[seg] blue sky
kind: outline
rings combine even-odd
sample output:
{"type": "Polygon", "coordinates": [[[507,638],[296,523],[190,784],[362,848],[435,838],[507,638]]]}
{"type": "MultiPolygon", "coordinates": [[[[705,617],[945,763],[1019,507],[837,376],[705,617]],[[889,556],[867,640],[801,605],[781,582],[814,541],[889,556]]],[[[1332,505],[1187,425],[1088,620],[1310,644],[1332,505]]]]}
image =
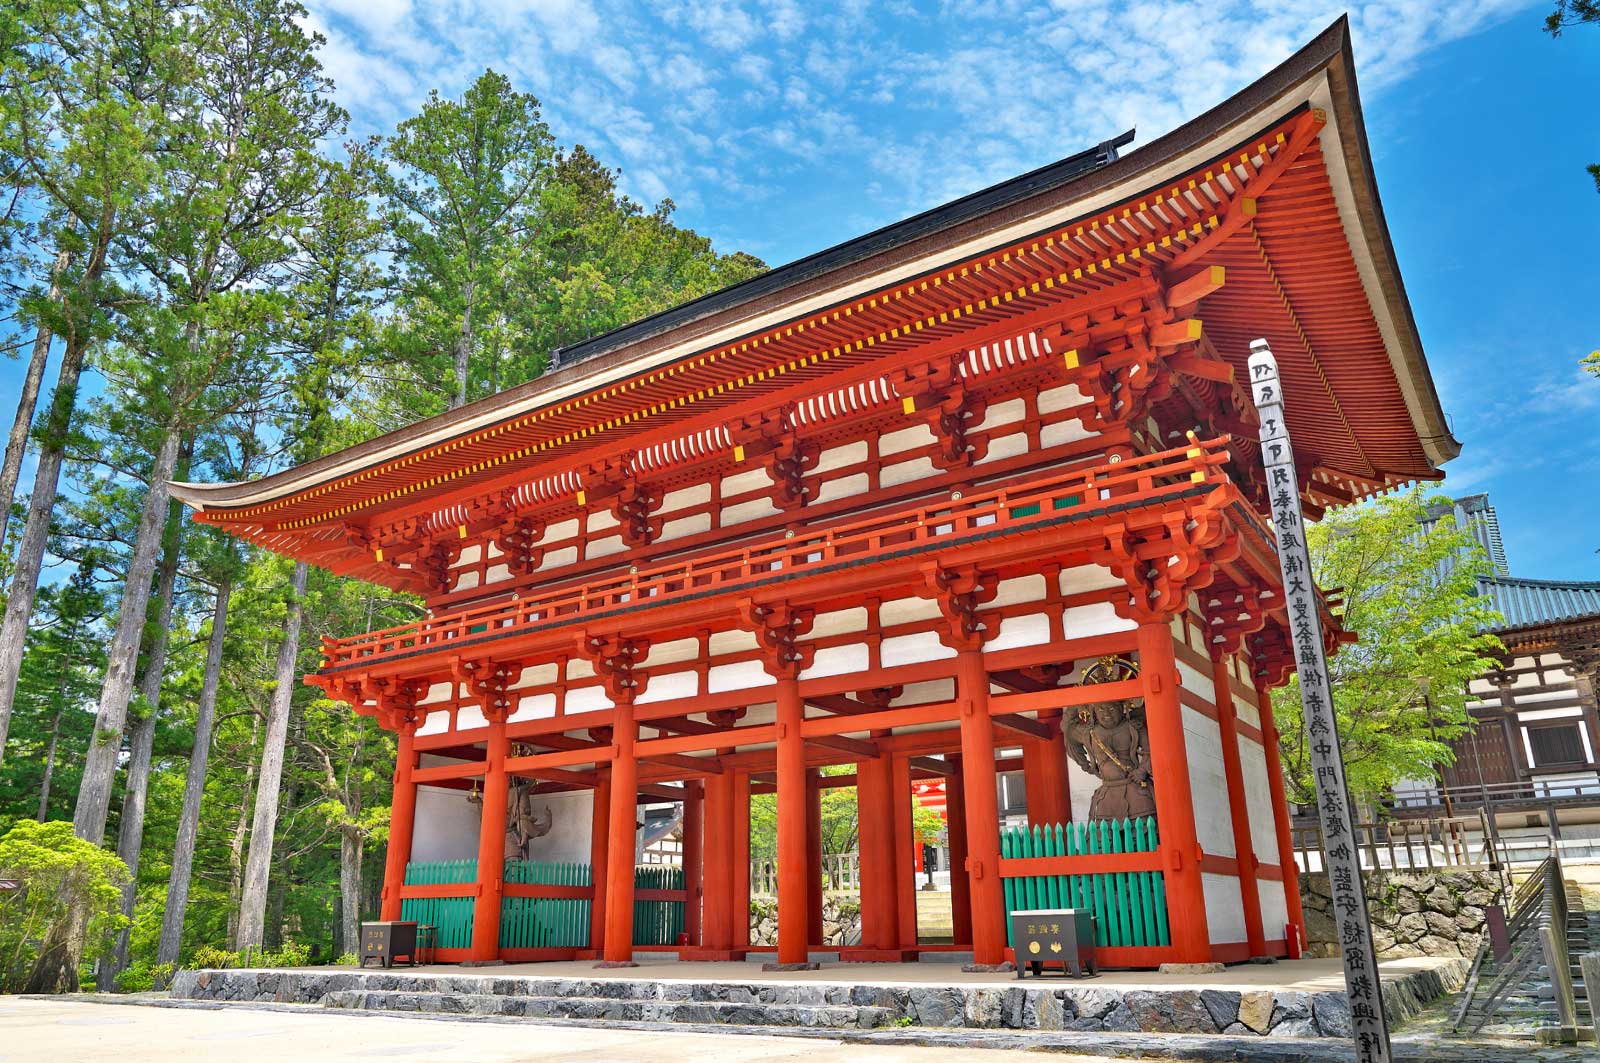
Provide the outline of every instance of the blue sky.
{"type": "MultiPolygon", "coordinates": [[[[582,143],[624,173],[624,186],[639,200],[674,199],[681,222],[712,236],[722,250],[745,249],[776,265],[1074,152],[1133,126],[1143,144],[1254,80],[1339,16],[1343,5],[1314,1],[1059,0],[1051,4],[800,3],[795,0],[668,0],[636,6],[572,0],[307,0],[312,25],[329,39],[322,56],[358,133],[384,133],[417,109],[431,87],[456,95],[487,65],[538,96],[560,141],[582,143]]],[[[1552,578],[1600,578],[1600,381],[1580,379],[1576,359],[1600,345],[1600,298],[1593,259],[1600,237],[1600,198],[1582,166],[1600,159],[1600,28],[1574,31],[1554,42],[1539,30],[1549,2],[1373,0],[1352,13],[1357,65],[1383,200],[1426,350],[1463,454],[1446,468],[1451,492],[1489,491],[1499,511],[1514,573],[1552,578]]],[[[13,395],[20,366],[7,364],[1,381],[13,395]]]]}

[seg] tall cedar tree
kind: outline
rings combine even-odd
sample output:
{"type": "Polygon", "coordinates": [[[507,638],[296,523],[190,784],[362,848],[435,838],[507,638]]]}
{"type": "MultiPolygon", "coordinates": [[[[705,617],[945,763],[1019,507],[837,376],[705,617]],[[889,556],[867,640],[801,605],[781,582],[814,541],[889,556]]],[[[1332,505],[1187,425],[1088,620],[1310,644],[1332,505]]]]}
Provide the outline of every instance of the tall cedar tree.
{"type": "Polygon", "coordinates": [[[17,91],[7,93],[6,121],[20,176],[40,197],[42,218],[37,230],[47,255],[68,257],[56,280],[58,299],[28,299],[23,307],[64,344],[56,385],[39,432],[39,450],[30,502],[0,629],[0,753],[3,757],[25,640],[44,556],[84,358],[92,345],[108,336],[124,293],[111,267],[116,243],[138,227],[137,205],[159,177],[161,156],[169,142],[185,79],[182,35],[176,19],[161,0],[85,0],[79,4],[40,0],[11,7],[29,47],[13,55],[17,91]]]}

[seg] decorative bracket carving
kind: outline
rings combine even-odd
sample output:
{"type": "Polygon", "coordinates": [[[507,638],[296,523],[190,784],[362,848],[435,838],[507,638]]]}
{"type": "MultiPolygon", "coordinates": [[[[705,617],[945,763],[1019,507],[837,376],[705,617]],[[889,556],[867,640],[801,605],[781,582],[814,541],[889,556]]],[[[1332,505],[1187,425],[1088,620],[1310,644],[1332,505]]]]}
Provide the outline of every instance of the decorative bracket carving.
{"type": "Polygon", "coordinates": [[[452,663],[452,671],[458,681],[466,685],[470,693],[478,699],[482,715],[491,722],[503,722],[511,713],[517,698],[508,691],[510,687],[521,675],[524,666],[518,661],[503,661],[485,658],[473,660],[457,660],[452,663]]]}
{"type": "Polygon", "coordinates": [[[1214,658],[1228,656],[1238,651],[1244,644],[1246,637],[1262,630],[1272,612],[1282,609],[1284,604],[1281,592],[1274,590],[1258,591],[1250,587],[1241,587],[1230,583],[1225,585],[1215,585],[1202,595],[1202,611],[1206,619],[1206,634],[1209,651],[1214,658]]]}
{"type": "Polygon", "coordinates": [[[1128,584],[1129,598],[1114,605],[1119,615],[1136,622],[1167,621],[1185,608],[1188,593],[1209,587],[1216,576],[1215,566],[1238,557],[1240,549],[1239,537],[1219,510],[1208,508],[1168,514],[1159,526],[1134,529],[1119,524],[1107,528],[1104,562],[1128,584]]]}
{"type": "Polygon", "coordinates": [[[664,521],[650,516],[661,505],[661,495],[637,476],[631,452],[589,465],[582,473],[583,489],[580,493],[580,502],[585,505],[603,501],[619,524],[619,532],[625,544],[631,547],[646,546],[659,536],[664,521]]]}
{"type": "Polygon", "coordinates": [[[545,551],[540,542],[545,532],[546,526],[543,520],[532,517],[522,517],[502,526],[493,541],[505,558],[505,563],[512,572],[519,575],[529,575],[538,569],[543,562],[545,551]]]}
{"type": "Polygon", "coordinates": [[[595,672],[602,680],[608,698],[616,705],[631,704],[645,689],[649,675],[639,667],[648,654],[650,643],[648,639],[584,633],[577,637],[577,653],[590,662],[595,672]]]}
{"type": "Polygon", "coordinates": [[[794,679],[813,661],[815,648],[800,641],[811,631],[815,610],[790,605],[784,602],[772,603],[757,603],[745,598],[738,606],[742,625],[756,636],[768,673],[778,679],[794,679]]]}
{"type": "Polygon", "coordinates": [[[900,396],[905,414],[920,415],[936,437],[937,445],[932,461],[938,467],[948,471],[977,463],[987,454],[987,439],[968,435],[983,419],[987,404],[981,394],[968,388],[960,372],[960,358],[901,369],[893,378],[894,389],[900,396]]]}
{"type": "Polygon", "coordinates": [[[735,460],[759,459],[772,481],[771,501],[781,509],[793,509],[805,505],[809,489],[803,480],[815,468],[820,454],[820,446],[799,440],[789,410],[785,409],[748,418],[734,432],[735,460]]]}
{"type": "Polygon", "coordinates": [[[998,577],[993,573],[983,571],[972,565],[949,568],[935,564],[924,565],[923,571],[925,596],[935,600],[945,621],[939,632],[941,641],[949,648],[959,651],[979,649],[992,633],[986,630],[979,617],[980,608],[995,598],[998,590],[998,577]]]}

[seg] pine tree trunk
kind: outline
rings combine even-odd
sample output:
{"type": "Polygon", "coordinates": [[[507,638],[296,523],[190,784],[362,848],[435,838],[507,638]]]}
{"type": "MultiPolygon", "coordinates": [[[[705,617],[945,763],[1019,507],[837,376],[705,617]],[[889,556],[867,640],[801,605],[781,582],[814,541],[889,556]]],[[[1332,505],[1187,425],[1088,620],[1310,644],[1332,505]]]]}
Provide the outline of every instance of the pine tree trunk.
{"type": "Polygon", "coordinates": [[[279,802],[283,763],[292,698],[296,683],[296,672],[307,570],[305,562],[296,562],[290,582],[291,592],[283,639],[280,645],[274,673],[275,685],[258,775],[256,799],[240,905],[239,924],[235,939],[236,949],[258,948],[262,945],[270,868],[279,802]]]}
{"type": "Polygon", "coordinates": [[[342,949],[343,953],[357,953],[359,937],[361,869],[363,842],[356,828],[341,830],[340,886],[342,917],[341,927],[342,949]]]}
{"type": "Polygon", "coordinates": [[[241,802],[230,845],[229,921],[228,936],[230,940],[235,937],[239,923],[240,898],[242,892],[244,853],[259,761],[255,754],[255,744],[259,729],[259,717],[252,716],[251,726],[250,757],[242,790],[241,802]]]}
{"type": "Polygon", "coordinates": [[[469,280],[465,285],[463,293],[465,305],[461,330],[457,340],[454,363],[456,389],[449,406],[451,410],[467,404],[470,374],[470,360],[473,338],[473,314],[474,282],[469,280]]]}
{"type": "MultiPolygon", "coordinates": [[[[17,411],[0,468],[0,548],[2,550],[9,523],[9,516],[26,450],[43,376],[47,366],[53,335],[49,328],[39,325],[18,402],[17,411]]],[[[58,279],[70,260],[70,252],[60,251],[56,259],[48,299],[51,303],[59,302],[61,295],[58,279]]]]}
{"type": "Polygon", "coordinates": [[[89,744],[74,817],[74,831],[79,837],[99,845],[103,839],[128,705],[133,692],[134,673],[167,512],[170,482],[178,462],[181,440],[175,425],[167,427],[157,451],[125,580],[117,627],[108,652],[108,664],[93,732],[89,744]]]}
{"type": "Polygon", "coordinates": [[[27,634],[48,539],[51,518],[58,490],[67,436],[86,349],[86,338],[73,337],[67,342],[38,457],[27,519],[19,546],[4,615],[0,625],[0,761],[2,761],[27,634]]]}
{"type": "MultiPolygon", "coordinates": [[[[183,508],[180,503],[170,502],[157,583],[157,613],[139,690],[147,711],[130,728],[131,756],[127,767],[123,803],[119,826],[118,855],[127,864],[131,878],[122,891],[121,912],[131,920],[136,897],[155,733],[183,538],[183,508]]],[[[124,927],[118,934],[113,956],[101,965],[97,984],[103,993],[113,989],[115,975],[128,966],[131,927],[124,927]]],[[[186,475],[191,443],[186,440],[178,468],[179,475],[186,475]]]]}
{"type": "Polygon", "coordinates": [[[180,956],[198,827],[214,724],[215,707],[219,685],[232,576],[224,575],[218,584],[204,674],[196,715],[194,739],[178,825],[166,902],[158,946],[157,963],[177,963],[180,956]]]}
{"type": "Polygon", "coordinates": [[[40,798],[36,820],[41,823],[46,821],[59,739],[59,735],[66,699],[64,689],[58,698],[53,718],[41,784],[40,798]]]}

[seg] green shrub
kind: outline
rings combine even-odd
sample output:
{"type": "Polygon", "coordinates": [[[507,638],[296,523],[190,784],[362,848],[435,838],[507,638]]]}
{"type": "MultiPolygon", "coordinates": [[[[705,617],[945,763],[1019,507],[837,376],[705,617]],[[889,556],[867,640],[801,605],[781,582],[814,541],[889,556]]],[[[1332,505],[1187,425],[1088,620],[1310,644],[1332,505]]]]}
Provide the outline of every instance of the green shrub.
{"type": "Polygon", "coordinates": [[[82,968],[108,952],[116,932],[128,921],[120,913],[120,890],[129,877],[126,865],[113,854],[74,836],[71,822],[40,822],[19,819],[0,840],[0,877],[19,879],[21,889],[0,894],[0,991],[61,992],[77,989],[82,968]]]}
{"type": "Polygon", "coordinates": [[[174,970],[174,964],[151,964],[146,961],[136,961],[115,977],[115,987],[118,992],[127,993],[152,992],[158,985],[164,986],[170,983],[174,970]]]}
{"type": "Polygon", "coordinates": [[[251,965],[263,967],[301,967],[310,965],[310,946],[305,944],[286,941],[278,950],[261,953],[259,959],[251,965]]]}
{"type": "Polygon", "coordinates": [[[238,953],[210,945],[200,945],[194,950],[185,966],[189,969],[220,969],[240,966],[240,958],[238,953]]]}
{"type": "Polygon", "coordinates": [[[346,952],[333,961],[333,966],[350,967],[354,967],[359,965],[360,960],[357,954],[350,952],[346,952]]]}

